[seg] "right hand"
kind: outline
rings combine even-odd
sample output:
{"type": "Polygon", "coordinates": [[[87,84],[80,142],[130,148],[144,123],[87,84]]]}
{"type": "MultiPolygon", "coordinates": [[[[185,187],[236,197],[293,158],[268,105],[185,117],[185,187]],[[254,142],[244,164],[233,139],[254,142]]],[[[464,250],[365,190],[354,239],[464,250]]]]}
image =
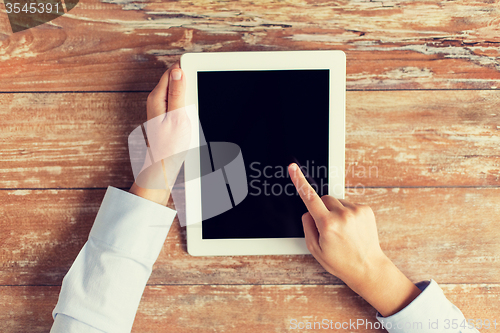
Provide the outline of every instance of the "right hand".
{"type": "Polygon", "coordinates": [[[327,271],[343,280],[351,289],[362,297],[380,312],[384,317],[392,315],[405,307],[419,295],[420,291],[392,262],[383,252],[380,246],[374,214],[370,207],[356,204],[327,195],[320,198],[305,178],[298,166],[294,163],[290,165],[288,170],[292,180],[308,210],[302,217],[306,243],[310,252],[327,271]]]}
{"type": "Polygon", "coordinates": [[[320,198],[307,181],[301,171],[296,164],[290,164],[289,170],[292,180],[308,210],[302,217],[306,243],[310,252],[327,271],[343,280],[347,285],[357,285],[359,279],[365,277],[367,272],[374,265],[385,259],[385,255],[380,246],[374,214],[370,207],[352,203],[326,195],[320,198]]]}

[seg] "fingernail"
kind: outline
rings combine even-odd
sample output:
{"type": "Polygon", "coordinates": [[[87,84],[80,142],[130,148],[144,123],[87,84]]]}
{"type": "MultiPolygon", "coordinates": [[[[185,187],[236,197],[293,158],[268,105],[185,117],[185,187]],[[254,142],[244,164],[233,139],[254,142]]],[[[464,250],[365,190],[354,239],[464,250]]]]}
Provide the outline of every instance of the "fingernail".
{"type": "Polygon", "coordinates": [[[171,79],[176,80],[180,80],[181,78],[181,71],[177,69],[175,69],[171,71],[171,79]]]}
{"type": "Polygon", "coordinates": [[[294,163],[290,165],[290,167],[292,171],[296,171],[297,169],[297,165],[294,163]]]}

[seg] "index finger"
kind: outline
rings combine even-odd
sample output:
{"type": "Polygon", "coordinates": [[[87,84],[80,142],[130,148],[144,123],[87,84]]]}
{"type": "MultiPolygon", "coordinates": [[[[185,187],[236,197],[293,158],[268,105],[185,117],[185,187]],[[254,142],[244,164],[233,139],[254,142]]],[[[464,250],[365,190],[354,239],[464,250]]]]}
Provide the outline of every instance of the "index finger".
{"type": "Polygon", "coordinates": [[[299,167],[294,163],[289,165],[288,170],[291,178],[301,198],[305,204],[312,217],[317,221],[330,212],[316,192],[308,182],[299,167]]]}

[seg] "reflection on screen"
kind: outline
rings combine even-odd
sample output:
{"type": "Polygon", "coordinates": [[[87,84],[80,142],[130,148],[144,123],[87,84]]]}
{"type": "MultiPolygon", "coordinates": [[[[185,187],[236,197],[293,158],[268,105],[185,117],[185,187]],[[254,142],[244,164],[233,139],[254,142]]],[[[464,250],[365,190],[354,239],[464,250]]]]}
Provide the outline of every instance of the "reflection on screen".
{"type": "MultiPolygon", "coordinates": [[[[307,210],[297,193],[287,172],[287,166],[293,162],[298,163],[306,173],[310,182],[320,195],[328,194],[328,167],[329,69],[315,70],[220,71],[198,72],[198,101],[199,117],[207,142],[231,142],[237,144],[241,149],[246,171],[248,184],[248,195],[238,206],[202,222],[202,239],[241,238],[271,238],[304,237],[302,226],[301,217],[307,210]]],[[[206,166],[201,165],[203,175],[207,173],[206,166]]],[[[201,184],[203,192],[204,183],[202,178],[201,184]]]]}

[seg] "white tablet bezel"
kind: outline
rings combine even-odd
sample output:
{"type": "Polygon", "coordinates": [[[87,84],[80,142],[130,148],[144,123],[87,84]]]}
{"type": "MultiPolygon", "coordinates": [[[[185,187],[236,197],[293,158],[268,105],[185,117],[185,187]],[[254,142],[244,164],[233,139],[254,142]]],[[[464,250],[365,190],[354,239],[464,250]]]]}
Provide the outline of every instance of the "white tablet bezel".
{"type": "MultiPolygon", "coordinates": [[[[337,198],[344,198],[345,179],[344,175],[345,155],[345,92],[346,58],[344,52],[336,50],[308,50],[304,51],[275,51],[187,53],[183,54],[180,59],[180,65],[184,72],[187,82],[186,105],[195,104],[198,111],[197,71],[219,71],[301,69],[330,69],[329,127],[329,184],[337,184],[334,188],[329,185],[329,194],[337,198]]],[[[309,254],[304,238],[274,238],[258,239],[254,238],[236,239],[202,239],[202,222],[193,224],[189,221],[201,221],[201,190],[199,160],[199,155],[198,160],[193,159],[189,162],[193,164],[185,168],[193,171],[196,175],[190,175],[189,179],[196,179],[185,184],[186,212],[187,231],[186,232],[188,254],[195,256],[238,255],[274,255],[309,254]]],[[[192,138],[198,142],[199,136],[196,130],[192,138]]],[[[193,128],[198,128],[198,124],[194,124],[193,128]]]]}

